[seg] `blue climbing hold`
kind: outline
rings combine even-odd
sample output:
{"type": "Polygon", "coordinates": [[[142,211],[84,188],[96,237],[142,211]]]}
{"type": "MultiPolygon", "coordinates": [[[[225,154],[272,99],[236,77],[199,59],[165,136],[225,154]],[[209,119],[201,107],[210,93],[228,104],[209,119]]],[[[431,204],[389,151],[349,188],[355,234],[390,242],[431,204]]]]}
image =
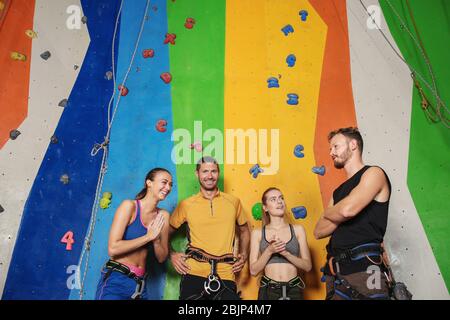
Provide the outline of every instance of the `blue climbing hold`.
{"type": "Polygon", "coordinates": [[[299,102],[298,101],[299,98],[297,94],[291,93],[287,95],[288,98],[287,103],[290,105],[298,105],[299,102]]]}
{"type": "Polygon", "coordinates": [[[294,31],[293,27],[291,27],[293,26],[289,24],[287,25],[280,30],[285,34],[283,35],[288,36],[289,33],[293,33],[294,31]]]}
{"type": "Polygon", "coordinates": [[[316,174],[318,174],[322,176],[324,176],[326,171],[325,165],[324,167],[323,165],[319,167],[316,166],[312,168],[312,172],[316,174]]]}
{"type": "Polygon", "coordinates": [[[271,77],[267,80],[268,84],[268,88],[279,88],[279,84],[278,79],[274,77],[271,77]]]}
{"type": "Polygon", "coordinates": [[[287,56],[286,61],[288,65],[288,67],[294,67],[296,62],[296,56],[293,54],[291,54],[287,56]]]}
{"type": "Polygon", "coordinates": [[[255,164],[257,165],[252,166],[250,170],[249,171],[250,174],[252,174],[253,178],[257,179],[258,174],[264,172],[262,168],[258,165],[260,164],[255,164]]]}
{"type": "Polygon", "coordinates": [[[305,10],[301,10],[299,13],[300,17],[301,15],[301,20],[304,21],[308,20],[307,19],[308,13],[309,12],[305,10]]]}
{"type": "Polygon", "coordinates": [[[301,206],[293,208],[291,210],[294,215],[295,219],[305,219],[307,215],[307,211],[305,207],[304,206],[301,206]]]}
{"type": "Polygon", "coordinates": [[[294,149],[294,155],[299,158],[303,158],[304,156],[303,152],[302,152],[304,149],[305,148],[301,145],[297,145],[294,149]]]}
{"type": "Polygon", "coordinates": [[[327,276],[323,275],[320,280],[323,284],[324,283],[326,282],[326,277],[327,276]]]}

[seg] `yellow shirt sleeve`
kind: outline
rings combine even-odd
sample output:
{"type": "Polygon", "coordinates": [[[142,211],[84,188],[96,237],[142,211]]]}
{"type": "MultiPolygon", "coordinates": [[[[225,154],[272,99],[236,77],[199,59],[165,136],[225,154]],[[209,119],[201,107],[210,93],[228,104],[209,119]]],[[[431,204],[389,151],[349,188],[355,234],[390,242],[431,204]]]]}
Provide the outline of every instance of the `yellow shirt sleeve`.
{"type": "Polygon", "coordinates": [[[186,213],[184,201],[181,201],[176,208],[170,217],[169,224],[176,229],[178,229],[182,224],[186,222],[186,213]]]}
{"type": "Polygon", "coordinates": [[[243,224],[247,223],[247,219],[242,207],[240,199],[239,201],[238,199],[237,210],[236,218],[238,225],[245,225],[243,224]]]}

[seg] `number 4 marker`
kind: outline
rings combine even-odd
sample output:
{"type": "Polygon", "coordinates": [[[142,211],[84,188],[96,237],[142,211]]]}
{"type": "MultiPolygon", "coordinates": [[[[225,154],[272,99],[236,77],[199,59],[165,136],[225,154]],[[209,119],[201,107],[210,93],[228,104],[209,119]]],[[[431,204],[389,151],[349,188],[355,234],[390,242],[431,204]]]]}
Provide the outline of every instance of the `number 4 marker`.
{"type": "Polygon", "coordinates": [[[71,231],[69,231],[62,237],[61,242],[62,243],[66,243],[66,250],[71,251],[72,249],[72,244],[75,242],[73,238],[73,232],[71,231]]]}

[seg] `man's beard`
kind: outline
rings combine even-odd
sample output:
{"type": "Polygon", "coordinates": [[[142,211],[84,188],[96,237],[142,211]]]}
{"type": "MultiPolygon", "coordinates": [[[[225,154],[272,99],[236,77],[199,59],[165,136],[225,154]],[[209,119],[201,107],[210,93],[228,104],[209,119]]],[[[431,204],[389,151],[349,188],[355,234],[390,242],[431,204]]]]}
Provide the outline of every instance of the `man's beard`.
{"type": "Polygon", "coordinates": [[[351,155],[351,154],[350,150],[348,150],[342,155],[346,157],[341,162],[333,161],[336,169],[340,169],[344,168],[347,162],[350,159],[351,155]]]}
{"type": "Polygon", "coordinates": [[[208,187],[204,182],[203,184],[200,180],[200,183],[204,190],[205,189],[207,191],[213,191],[217,189],[217,181],[210,187],[208,187]]]}

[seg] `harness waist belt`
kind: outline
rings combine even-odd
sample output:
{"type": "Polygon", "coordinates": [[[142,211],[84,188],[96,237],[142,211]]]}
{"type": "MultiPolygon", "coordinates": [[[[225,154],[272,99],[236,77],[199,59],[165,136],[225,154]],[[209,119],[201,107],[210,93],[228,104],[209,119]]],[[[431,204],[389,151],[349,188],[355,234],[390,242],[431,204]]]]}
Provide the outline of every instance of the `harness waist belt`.
{"type": "Polygon", "coordinates": [[[113,260],[108,260],[105,266],[107,269],[119,272],[133,279],[137,282],[142,282],[144,278],[139,277],[129,269],[129,267],[123,264],[113,260]]]}
{"type": "Polygon", "coordinates": [[[212,255],[201,249],[192,246],[188,246],[186,250],[186,255],[200,262],[206,262],[211,263],[213,262],[218,263],[222,263],[233,264],[236,260],[232,253],[219,256],[212,255]]]}

